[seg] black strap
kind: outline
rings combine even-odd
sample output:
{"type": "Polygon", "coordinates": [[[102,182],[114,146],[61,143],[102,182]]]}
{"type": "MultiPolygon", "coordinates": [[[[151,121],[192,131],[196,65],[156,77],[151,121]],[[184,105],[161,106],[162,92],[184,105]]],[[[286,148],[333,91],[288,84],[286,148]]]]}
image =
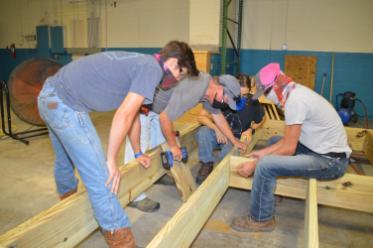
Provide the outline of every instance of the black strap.
{"type": "Polygon", "coordinates": [[[321,155],[337,158],[346,158],[346,154],[344,153],[343,153],[329,152],[331,153],[323,154],[321,155]]]}

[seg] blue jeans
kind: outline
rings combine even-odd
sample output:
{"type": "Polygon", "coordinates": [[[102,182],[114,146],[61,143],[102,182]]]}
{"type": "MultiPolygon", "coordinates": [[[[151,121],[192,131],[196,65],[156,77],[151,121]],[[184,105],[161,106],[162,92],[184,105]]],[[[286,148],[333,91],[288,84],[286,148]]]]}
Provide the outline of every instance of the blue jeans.
{"type": "Polygon", "coordinates": [[[229,153],[232,148],[232,144],[231,143],[223,144],[218,144],[216,136],[215,131],[206,126],[202,126],[198,131],[196,134],[197,144],[198,142],[198,148],[199,160],[204,163],[211,162],[217,162],[221,160],[229,153]],[[221,150],[219,154],[217,160],[214,156],[213,151],[217,148],[221,148],[221,150]]]}
{"type": "MultiPolygon", "coordinates": [[[[141,151],[144,153],[150,149],[152,149],[161,144],[165,142],[165,138],[164,137],[160,126],[159,115],[157,113],[150,111],[148,115],[140,114],[141,132],[140,137],[140,141],[141,151]]],[[[128,138],[127,138],[125,147],[124,162],[125,164],[129,162],[134,159],[135,159],[133,150],[128,138]]]]}
{"type": "MultiPolygon", "coordinates": [[[[250,215],[257,221],[266,221],[273,218],[275,206],[274,205],[275,202],[274,193],[276,185],[276,178],[281,176],[288,177],[294,177],[315,178],[319,180],[329,180],[336,179],[342,176],[345,172],[349,163],[349,158],[335,158],[315,153],[304,146],[298,143],[295,156],[268,155],[261,158],[258,162],[255,171],[251,193],[250,208],[250,215]]],[[[272,144],[278,141],[282,137],[276,137],[269,140],[272,144]]]]}
{"type": "MultiPolygon", "coordinates": [[[[148,115],[140,114],[141,132],[140,137],[140,141],[141,151],[144,153],[150,149],[152,149],[161,144],[165,142],[165,138],[164,137],[160,126],[159,115],[157,113],[150,111],[148,115]]],[[[135,159],[133,150],[130,142],[128,138],[126,140],[124,158],[124,163],[126,164],[132,160],[135,159]]],[[[137,197],[134,201],[140,201],[146,198],[147,196],[144,192],[137,197]]]]}
{"type": "Polygon", "coordinates": [[[61,195],[77,188],[77,180],[74,174],[74,166],[76,167],[87,190],[94,214],[101,228],[110,231],[130,226],[130,222],[128,217],[122,208],[118,199],[105,185],[109,175],[106,163],[106,158],[100,140],[87,112],[80,112],[76,111],[64,104],[56,94],[53,86],[50,85],[47,80],[38,98],[38,106],[40,114],[48,127],[50,137],[55,153],[55,177],[58,193],[61,195]]]}

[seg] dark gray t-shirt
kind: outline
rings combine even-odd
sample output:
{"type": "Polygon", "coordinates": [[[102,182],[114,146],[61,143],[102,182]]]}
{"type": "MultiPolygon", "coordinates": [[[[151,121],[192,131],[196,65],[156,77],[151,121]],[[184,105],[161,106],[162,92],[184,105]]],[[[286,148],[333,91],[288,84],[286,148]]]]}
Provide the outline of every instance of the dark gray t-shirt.
{"type": "Polygon", "coordinates": [[[167,91],[164,91],[160,89],[157,89],[154,100],[152,111],[159,114],[163,111],[166,113],[171,120],[176,120],[177,118],[200,102],[203,102],[204,108],[211,113],[214,114],[220,113],[220,110],[213,108],[209,102],[204,98],[205,93],[209,84],[211,77],[208,73],[200,72],[199,77],[188,77],[184,79],[174,88],[167,91]]]}
{"type": "Polygon", "coordinates": [[[47,80],[55,86],[58,96],[69,106],[78,111],[110,111],[119,107],[128,93],[129,92],[137,93],[145,98],[144,104],[152,103],[155,90],[163,75],[162,70],[158,62],[153,56],[129,52],[119,51],[99,53],[87,56],[72,62],[62,68],[52,77],[47,80]]]}

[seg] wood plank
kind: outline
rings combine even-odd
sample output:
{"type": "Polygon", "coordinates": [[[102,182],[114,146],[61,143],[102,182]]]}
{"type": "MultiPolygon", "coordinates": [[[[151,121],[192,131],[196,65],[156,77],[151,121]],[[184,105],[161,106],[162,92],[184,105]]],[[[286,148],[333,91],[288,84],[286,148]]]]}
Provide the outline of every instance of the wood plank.
{"type": "MultiPolygon", "coordinates": [[[[181,161],[178,161],[174,160],[169,171],[175,182],[177,190],[181,196],[183,202],[185,202],[194,191],[197,187],[193,177],[189,166],[181,161]]],[[[166,141],[165,143],[161,144],[161,148],[163,152],[169,152],[170,150],[168,145],[166,141]]],[[[176,137],[177,143],[180,148],[181,146],[178,137],[176,137]]]]}
{"type": "Polygon", "coordinates": [[[319,246],[318,222],[318,217],[317,194],[317,183],[316,179],[309,179],[307,185],[307,195],[305,209],[305,247],[310,248],[318,248],[319,246]]]}
{"type": "MultiPolygon", "coordinates": [[[[353,151],[363,151],[366,137],[368,136],[368,132],[373,138],[373,129],[365,129],[359,128],[345,127],[346,132],[348,140],[348,142],[353,151]]],[[[270,119],[263,124],[263,134],[262,139],[267,140],[272,136],[277,135],[283,135],[284,130],[285,126],[285,122],[280,120],[276,120],[270,119]]]]}
{"type": "MultiPolygon", "coordinates": [[[[98,225],[94,218],[87,194],[83,191],[73,195],[65,200],[60,202],[0,236],[0,245],[8,247],[38,247],[74,247],[96,229],[98,225]]],[[[145,169],[134,160],[127,165],[120,167],[122,178],[118,196],[122,205],[126,205],[154,183],[158,179],[166,173],[161,164],[160,153],[160,148],[157,148],[147,153],[152,159],[152,167],[145,169]]],[[[181,130],[181,133],[190,132],[181,138],[182,142],[193,134],[194,129],[189,127],[181,130]]],[[[196,163],[195,159],[189,163],[196,163]]],[[[193,155],[192,158],[198,158],[193,155]]]]}
{"type": "Polygon", "coordinates": [[[158,248],[169,247],[189,247],[221,199],[228,187],[229,171],[229,163],[230,159],[227,155],[217,166],[208,177],[198,188],[192,195],[187,202],[182,205],[173,218],[169,220],[163,228],[147,246],[149,248],[160,247],[158,248]]]}
{"type": "MultiPolygon", "coordinates": [[[[317,187],[318,203],[323,205],[348,209],[371,213],[373,213],[373,177],[346,173],[344,176],[338,179],[329,181],[318,181],[317,187]]],[[[298,178],[278,178],[275,193],[277,195],[285,196],[300,199],[306,199],[307,180],[298,178]]],[[[231,160],[231,173],[229,186],[231,187],[251,190],[252,184],[252,178],[244,178],[238,175],[235,171],[235,167],[234,163],[241,163],[248,160],[248,158],[236,158],[232,155],[231,160]]]]}
{"type": "Polygon", "coordinates": [[[206,72],[210,72],[210,67],[211,53],[208,51],[193,51],[197,68],[201,71],[206,72]]]}
{"type": "Polygon", "coordinates": [[[265,113],[266,118],[270,120],[280,120],[280,117],[278,113],[277,109],[274,103],[262,95],[262,96],[259,97],[259,102],[263,105],[265,113]]]}
{"type": "Polygon", "coordinates": [[[367,133],[367,137],[366,137],[363,150],[364,152],[371,164],[373,164],[373,137],[372,133],[367,133]]]}

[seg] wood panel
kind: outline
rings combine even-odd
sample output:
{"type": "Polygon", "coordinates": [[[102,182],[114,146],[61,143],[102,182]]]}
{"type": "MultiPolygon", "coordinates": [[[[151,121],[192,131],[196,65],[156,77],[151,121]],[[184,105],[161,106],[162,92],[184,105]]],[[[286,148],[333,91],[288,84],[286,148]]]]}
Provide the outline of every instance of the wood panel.
{"type": "Polygon", "coordinates": [[[291,77],[294,81],[298,83],[306,86],[312,89],[314,89],[315,84],[316,66],[317,58],[314,56],[289,55],[286,55],[285,58],[285,74],[291,77]]]}
{"type": "Polygon", "coordinates": [[[201,71],[210,73],[211,56],[211,53],[208,51],[193,51],[197,68],[201,71]]]}

